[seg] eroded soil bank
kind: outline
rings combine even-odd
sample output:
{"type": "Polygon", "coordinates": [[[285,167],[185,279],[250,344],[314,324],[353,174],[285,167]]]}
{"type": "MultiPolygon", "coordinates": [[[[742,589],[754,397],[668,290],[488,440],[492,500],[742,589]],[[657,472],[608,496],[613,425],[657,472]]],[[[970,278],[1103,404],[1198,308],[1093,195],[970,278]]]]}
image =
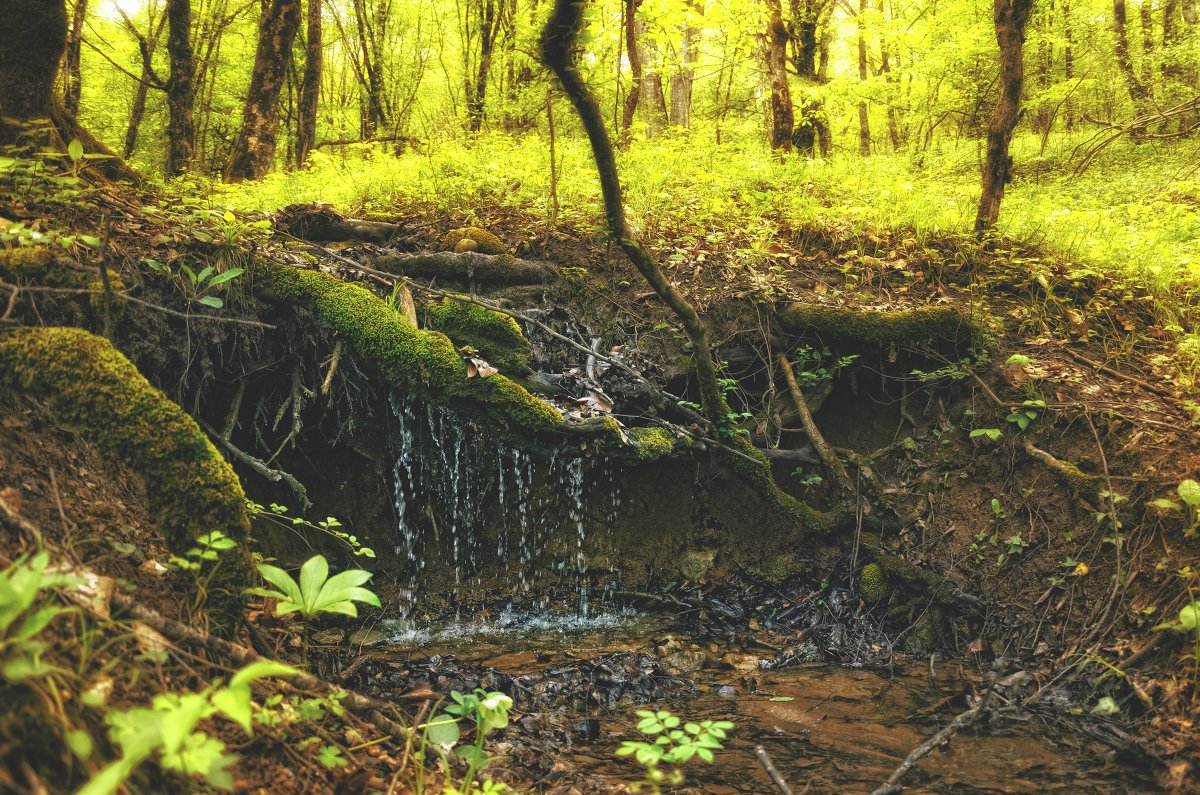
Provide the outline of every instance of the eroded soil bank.
{"type": "MultiPolygon", "coordinates": [[[[905,238],[842,241],[834,230],[781,228],[768,258],[743,264],[696,228],[674,230],[659,252],[713,328],[734,414],[723,428],[704,428],[687,413],[696,396],[675,322],[611,248],[579,232],[530,233],[532,218],[476,214],[504,251],[444,251],[454,219],[395,216],[380,243],[278,240],[238,254],[246,276],[221,291],[223,311],[199,308],[180,267],[216,262],[221,248],[192,239],[179,220],[109,196],[112,233],[102,262],[140,304],[88,287],[99,257],[43,261],[32,271],[7,258],[1,280],[16,286],[5,326],[73,326],[104,332],[144,375],[196,418],[233,463],[251,499],[341,519],[341,530],[374,548],[384,611],[355,622],[323,621],[314,665],[334,681],[396,703],[411,717],[429,694],[505,684],[528,672],[526,659],[509,671],[430,675],[427,652],[380,658],[354,631],[400,615],[460,621],[501,612],[513,597],[533,603],[616,600],[691,620],[671,646],[658,631],[626,661],[626,679],[646,668],[683,681],[676,693],[643,688],[609,713],[555,712],[561,705],[520,705],[509,776],[540,791],[602,791],[637,777],[571,726],[593,718],[612,742],[628,731],[628,709],[664,701],[683,714],[733,714],[745,726],[780,726],[778,750],[796,788],[869,789],[936,725],[907,719],[941,704],[943,721],[989,688],[989,673],[1008,679],[995,729],[920,767],[919,784],[937,791],[1067,786],[1073,775],[1102,787],[1085,733],[1114,721],[1146,772],[1106,783],[1115,791],[1191,787],[1195,663],[1178,659],[1184,633],[1153,629],[1187,604],[1196,547],[1190,515],[1162,504],[1196,468],[1197,436],[1166,333],[1137,288],[1057,268],[1033,273],[1030,252],[905,238]],[[398,389],[381,352],[355,331],[331,331],[329,308],[288,299],[257,262],[268,259],[357,283],[356,306],[408,313],[393,280],[357,269],[439,250],[441,265],[520,263],[521,284],[488,282],[474,265],[429,284],[414,272],[407,287],[422,341],[445,332],[450,342],[423,349],[418,403],[398,389]],[[745,435],[764,452],[784,490],[822,512],[846,497],[802,433],[778,354],[796,367],[816,425],[850,472],[855,508],[827,532],[802,533],[774,513],[730,467],[721,434],[745,435]],[[436,292],[444,287],[501,302],[576,343],[570,346],[522,319],[529,350],[496,349],[498,320],[483,335],[436,292]],[[877,738],[851,753],[836,738],[869,735],[850,721],[865,701],[881,709],[877,738]],[[918,312],[950,306],[964,321],[950,328],[904,325],[918,312]],[[731,702],[672,700],[695,687],[735,687],[731,702]],[[813,624],[796,621],[835,590],[838,610],[813,624]],[[1022,760],[977,776],[973,756],[1006,757],[1022,760]],[[856,662],[884,672],[835,673],[816,664],[856,662]],[[1078,748],[1053,761],[1038,738],[1078,748]],[[557,406],[563,428],[531,396],[557,406]],[[870,311],[871,323],[829,322],[870,311]],[[947,660],[925,681],[930,655],[947,660]]],[[[55,548],[120,581],[137,599],[172,617],[201,622],[186,573],[156,568],[171,556],[147,509],[146,483],[60,419],[41,396],[5,377],[0,428],[0,490],[55,548]]],[[[328,773],[296,727],[248,741],[228,726],[211,729],[239,745],[238,788],[320,792],[353,779],[356,792],[409,780],[412,758],[395,739],[366,747],[330,727],[317,734],[342,750],[350,766],[328,773]]],[[[151,676],[118,664],[112,704],[143,705],[160,686],[198,690],[217,673],[188,651],[151,676]]],[[[257,520],[255,552],[294,564],[319,549],[341,564],[365,564],[336,541],[257,520]]],[[[8,773],[13,789],[76,787],[93,767],[50,741],[27,775],[8,773]]],[[[269,655],[295,658],[299,625],[256,603],[238,637],[269,655]]],[[[8,201],[5,216],[98,229],[98,211],[8,201]]],[[[92,657],[79,650],[77,635],[56,624],[79,682],[59,686],[76,693],[125,646],[92,657]]],[[[755,765],[727,763],[760,786],[688,768],[699,791],[764,791],[755,765]]],[[[583,659],[567,689],[595,693],[604,663],[583,659]]],[[[186,789],[189,782],[159,771],[142,773],[146,787],[186,789]]],[[[17,750],[28,718],[12,712],[0,727],[17,750]]],[[[105,726],[65,708],[65,725],[80,720],[103,747],[105,726]]],[[[2,536],[9,561],[33,543],[14,530],[2,536]]],[[[750,739],[735,739],[721,760],[745,757],[750,739]]]]}

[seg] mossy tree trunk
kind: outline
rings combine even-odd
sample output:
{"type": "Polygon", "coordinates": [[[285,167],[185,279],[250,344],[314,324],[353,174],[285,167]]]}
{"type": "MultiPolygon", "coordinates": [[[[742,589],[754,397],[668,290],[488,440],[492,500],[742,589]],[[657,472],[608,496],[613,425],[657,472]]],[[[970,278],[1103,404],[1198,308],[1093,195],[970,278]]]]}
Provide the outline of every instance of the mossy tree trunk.
{"type": "Polygon", "coordinates": [[[226,181],[239,181],[245,179],[257,179],[265,175],[271,167],[276,147],[276,129],[278,117],[278,103],[291,46],[300,24],[301,14],[301,0],[271,0],[264,10],[259,27],[259,34],[254,66],[248,91],[241,130],[234,147],[226,173],[226,181]]]}
{"type": "Polygon", "coordinates": [[[323,66],[323,31],[321,7],[322,0],[307,0],[307,20],[305,50],[305,64],[301,87],[298,112],[299,118],[297,132],[296,159],[297,165],[303,165],[316,142],[317,113],[319,102],[321,73],[323,66]]]}

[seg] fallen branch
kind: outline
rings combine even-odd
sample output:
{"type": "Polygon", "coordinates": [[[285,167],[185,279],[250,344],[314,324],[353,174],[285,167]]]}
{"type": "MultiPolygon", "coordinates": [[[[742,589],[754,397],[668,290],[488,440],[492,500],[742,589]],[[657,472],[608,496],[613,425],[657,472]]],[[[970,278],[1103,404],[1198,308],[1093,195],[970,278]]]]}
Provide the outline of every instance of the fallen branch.
{"type": "Polygon", "coordinates": [[[977,706],[959,715],[948,725],[923,742],[910,752],[891,775],[885,784],[873,791],[870,795],[895,795],[904,789],[897,782],[922,758],[938,748],[947,744],[953,735],[977,722],[991,710],[991,703],[995,694],[990,682],[988,688],[977,706]]]}
{"type": "Polygon", "coordinates": [[[1141,387],[1151,392],[1167,398],[1175,398],[1170,392],[1145,381],[1118,371],[1108,366],[1090,359],[1067,348],[1061,348],[1065,353],[1072,358],[1097,370],[1141,387]]]}

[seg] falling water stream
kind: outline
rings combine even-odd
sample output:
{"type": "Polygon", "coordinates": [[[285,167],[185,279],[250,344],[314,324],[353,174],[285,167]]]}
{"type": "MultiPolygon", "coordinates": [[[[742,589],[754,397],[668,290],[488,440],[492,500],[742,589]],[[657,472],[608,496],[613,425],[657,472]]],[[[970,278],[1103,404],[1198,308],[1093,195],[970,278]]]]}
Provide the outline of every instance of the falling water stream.
{"type": "MultiPolygon", "coordinates": [[[[620,510],[620,475],[615,465],[561,453],[539,456],[505,445],[451,413],[402,396],[393,396],[393,494],[397,523],[394,552],[402,563],[401,604],[394,618],[378,625],[387,643],[376,652],[387,665],[444,659],[524,680],[573,661],[626,653],[653,660],[657,643],[687,644],[686,631],[667,618],[643,614],[614,601],[587,573],[619,562],[594,559],[587,529],[611,525],[620,510]],[[469,615],[460,609],[437,619],[413,615],[412,607],[430,597],[426,579],[433,563],[453,573],[443,578],[454,602],[474,604],[469,615]],[[573,597],[534,598],[539,578],[551,570],[559,576],[576,574],[573,597]],[[508,582],[489,581],[491,599],[467,598],[485,587],[480,571],[505,571],[508,582]]],[[[687,674],[692,683],[686,700],[660,704],[692,719],[729,719],[737,727],[713,766],[689,765],[687,781],[706,793],[767,793],[775,790],[753,756],[754,745],[764,745],[795,790],[813,793],[869,792],[885,780],[906,753],[965,707],[960,697],[972,675],[956,663],[906,660],[884,672],[823,664],[731,666],[714,646],[705,663],[687,674]]],[[[969,793],[1062,791],[1143,792],[1153,788],[1151,779],[1135,770],[1114,767],[1111,749],[1064,729],[1064,719],[1025,717],[960,735],[946,752],[931,756],[907,782],[908,792],[969,793]]],[[[633,711],[646,702],[627,695],[614,704],[562,697],[552,719],[575,730],[564,753],[578,769],[627,781],[637,780],[637,765],[612,753],[623,739],[638,739],[633,711]]]]}

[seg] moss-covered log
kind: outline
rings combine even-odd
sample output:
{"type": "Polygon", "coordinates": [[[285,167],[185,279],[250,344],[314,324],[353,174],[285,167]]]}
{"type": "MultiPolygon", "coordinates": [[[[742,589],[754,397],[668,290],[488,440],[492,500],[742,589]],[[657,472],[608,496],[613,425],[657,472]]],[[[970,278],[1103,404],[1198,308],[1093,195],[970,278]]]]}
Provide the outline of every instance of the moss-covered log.
{"type": "Polygon", "coordinates": [[[242,611],[242,590],[250,585],[249,524],[244,512],[244,494],[236,475],[191,417],[150,383],[108,341],[77,328],[22,328],[0,334],[0,384],[49,404],[61,423],[80,432],[108,461],[128,467],[144,480],[150,511],[172,551],[183,556],[199,537],[218,530],[239,544],[223,556],[208,586],[205,608],[216,631],[228,631],[242,611]]]}
{"type": "Polygon", "coordinates": [[[424,307],[428,327],[444,333],[457,343],[469,345],[478,352],[494,366],[508,373],[525,374],[532,372],[527,364],[533,349],[516,322],[512,317],[475,304],[448,298],[439,303],[424,307]]]}
{"type": "Polygon", "coordinates": [[[900,311],[865,311],[844,307],[800,304],[796,303],[788,306],[777,313],[778,322],[783,329],[794,334],[814,334],[823,339],[830,340],[834,339],[881,345],[896,343],[940,342],[956,344],[969,344],[981,340],[983,336],[978,325],[957,308],[948,306],[932,306],[900,311]]]}

